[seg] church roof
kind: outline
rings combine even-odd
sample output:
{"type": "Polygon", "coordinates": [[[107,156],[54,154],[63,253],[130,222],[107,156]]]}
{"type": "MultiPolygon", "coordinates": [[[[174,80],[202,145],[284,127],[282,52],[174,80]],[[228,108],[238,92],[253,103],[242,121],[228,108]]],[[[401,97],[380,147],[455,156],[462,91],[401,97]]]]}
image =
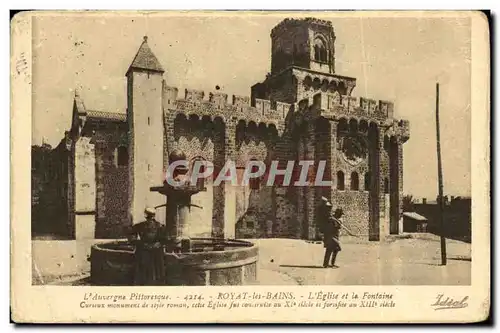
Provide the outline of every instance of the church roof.
{"type": "Polygon", "coordinates": [[[102,120],[106,120],[115,121],[125,122],[126,120],[126,114],[124,113],[118,113],[101,111],[87,110],[86,114],[87,118],[94,118],[102,120]]]}
{"type": "Polygon", "coordinates": [[[153,71],[158,72],[164,72],[163,68],[154,54],[147,43],[147,36],[144,36],[144,39],[131,65],[130,66],[128,72],[132,69],[136,69],[153,71]]]}

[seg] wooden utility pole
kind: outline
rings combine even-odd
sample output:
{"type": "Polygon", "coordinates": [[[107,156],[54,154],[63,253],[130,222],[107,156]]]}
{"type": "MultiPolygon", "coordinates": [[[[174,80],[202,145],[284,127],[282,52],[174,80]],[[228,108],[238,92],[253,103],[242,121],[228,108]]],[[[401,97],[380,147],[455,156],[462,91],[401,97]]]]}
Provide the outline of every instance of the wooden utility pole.
{"type": "Polygon", "coordinates": [[[436,83],[436,120],[437,142],[437,149],[438,171],[438,188],[439,192],[438,196],[440,231],[441,255],[441,265],[447,265],[446,244],[445,236],[444,215],[444,207],[443,184],[442,165],[441,158],[440,135],[439,110],[439,83],[436,83]]]}

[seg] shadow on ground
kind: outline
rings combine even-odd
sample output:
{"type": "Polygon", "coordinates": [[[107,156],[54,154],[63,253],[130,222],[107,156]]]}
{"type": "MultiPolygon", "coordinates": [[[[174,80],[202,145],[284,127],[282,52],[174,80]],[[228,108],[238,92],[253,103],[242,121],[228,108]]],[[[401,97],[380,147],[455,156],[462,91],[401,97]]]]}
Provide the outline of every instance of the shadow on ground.
{"type": "Polygon", "coordinates": [[[319,268],[323,269],[325,267],[321,266],[304,265],[280,265],[280,267],[297,268],[308,268],[315,269],[319,268]]]}

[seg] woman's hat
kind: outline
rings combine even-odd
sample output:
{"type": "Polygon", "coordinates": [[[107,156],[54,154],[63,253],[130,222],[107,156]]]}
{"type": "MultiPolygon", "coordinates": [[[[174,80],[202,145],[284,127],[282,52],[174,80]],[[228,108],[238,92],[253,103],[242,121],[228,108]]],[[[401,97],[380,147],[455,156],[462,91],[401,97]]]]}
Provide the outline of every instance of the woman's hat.
{"type": "Polygon", "coordinates": [[[145,212],[146,215],[155,215],[156,212],[154,208],[148,207],[147,207],[144,212],[145,212]]]}

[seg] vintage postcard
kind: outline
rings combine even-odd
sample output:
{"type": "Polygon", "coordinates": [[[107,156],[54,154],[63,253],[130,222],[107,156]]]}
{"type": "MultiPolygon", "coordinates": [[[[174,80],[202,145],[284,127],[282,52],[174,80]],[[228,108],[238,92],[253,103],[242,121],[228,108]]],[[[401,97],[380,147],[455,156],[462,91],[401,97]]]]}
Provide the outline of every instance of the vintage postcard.
{"type": "Polygon", "coordinates": [[[12,127],[11,318],[18,323],[416,323],[478,322],[487,319],[490,309],[490,214],[489,143],[490,55],[488,19],[481,12],[172,12],[23,12],[12,19],[11,37],[12,127]]]}

